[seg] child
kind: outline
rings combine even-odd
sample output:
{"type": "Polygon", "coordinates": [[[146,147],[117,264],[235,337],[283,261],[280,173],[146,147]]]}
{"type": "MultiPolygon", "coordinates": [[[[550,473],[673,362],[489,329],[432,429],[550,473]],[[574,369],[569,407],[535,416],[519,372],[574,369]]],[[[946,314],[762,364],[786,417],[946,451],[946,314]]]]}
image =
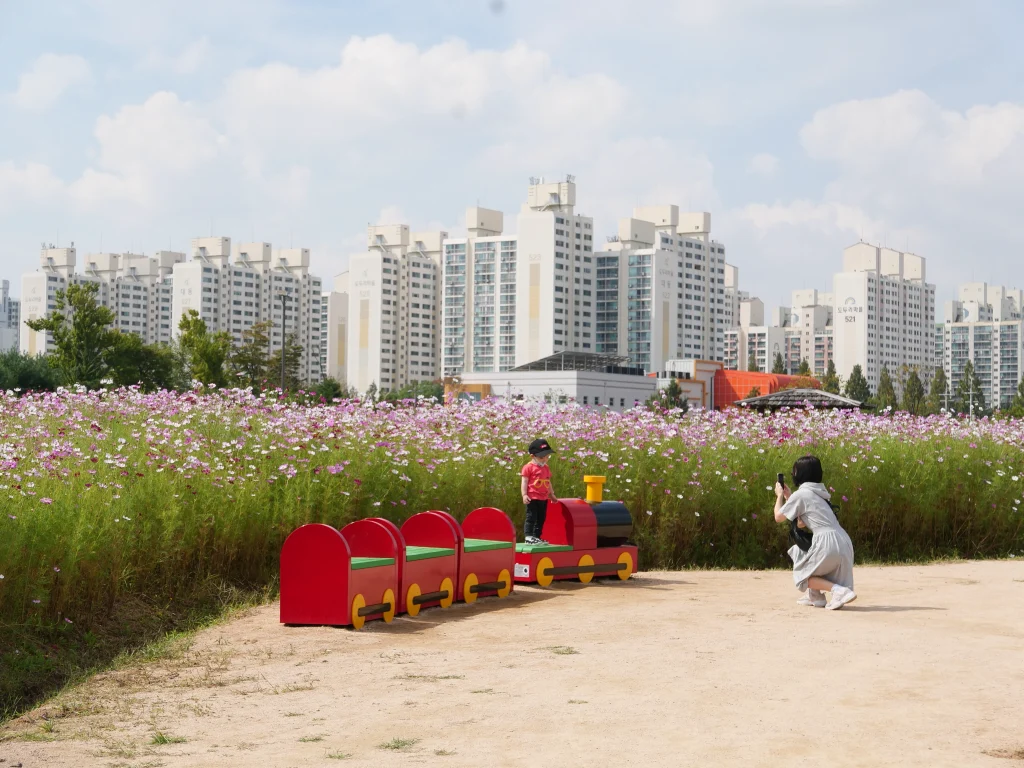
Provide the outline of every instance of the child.
{"type": "Polygon", "coordinates": [[[545,520],[548,501],[557,501],[551,482],[551,469],[547,466],[550,455],[554,452],[545,439],[535,439],[528,448],[532,458],[521,470],[521,490],[523,501],[526,506],[525,539],[527,544],[546,544],[540,537],[545,520]]]}

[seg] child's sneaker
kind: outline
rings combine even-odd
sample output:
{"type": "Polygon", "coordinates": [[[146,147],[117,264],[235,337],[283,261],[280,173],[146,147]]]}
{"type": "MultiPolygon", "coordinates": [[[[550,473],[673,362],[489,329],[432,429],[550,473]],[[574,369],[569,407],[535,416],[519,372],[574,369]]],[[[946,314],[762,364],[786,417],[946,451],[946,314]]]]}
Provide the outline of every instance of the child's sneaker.
{"type": "Polygon", "coordinates": [[[821,591],[813,589],[808,589],[807,594],[803,597],[797,600],[797,604],[819,608],[824,608],[826,605],[826,600],[824,595],[821,591]]]}
{"type": "Polygon", "coordinates": [[[529,545],[537,545],[542,543],[540,539],[534,536],[526,536],[525,539],[525,543],[529,545]]]}

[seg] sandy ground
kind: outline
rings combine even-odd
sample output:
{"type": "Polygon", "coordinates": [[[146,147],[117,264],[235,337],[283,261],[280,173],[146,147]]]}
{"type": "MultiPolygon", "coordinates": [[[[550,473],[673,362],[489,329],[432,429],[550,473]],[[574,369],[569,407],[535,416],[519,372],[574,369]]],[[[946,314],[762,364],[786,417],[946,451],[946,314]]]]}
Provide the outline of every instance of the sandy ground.
{"type": "Polygon", "coordinates": [[[276,604],[204,632],[170,659],[99,677],[0,732],[0,768],[116,766],[569,766],[769,766],[826,764],[830,766],[1024,766],[1024,715],[1024,561],[857,569],[858,602],[837,613],[798,606],[787,572],[644,573],[631,581],[517,590],[507,601],[490,600],[371,625],[361,632],[326,628],[286,628],[278,625],[276,604]],[[396,738],[412,742],[398,750],[382,747],[396,738]],[[157,732],[182,742],[151,744],[157,732]]]}

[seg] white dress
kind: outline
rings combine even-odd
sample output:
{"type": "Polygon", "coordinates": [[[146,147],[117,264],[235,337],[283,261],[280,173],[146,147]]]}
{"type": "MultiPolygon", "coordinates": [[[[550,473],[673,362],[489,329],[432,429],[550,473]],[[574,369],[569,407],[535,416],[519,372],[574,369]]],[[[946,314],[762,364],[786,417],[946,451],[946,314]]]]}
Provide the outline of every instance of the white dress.
{"type": "Polygon", "coordinates": [[[790,521],[802,520],[805,526],[813,535],[811,547],[806,553],[794,544],[787,552],[793,561],[793,576],[797,589],[806,591],[810,577],[817,576],[850,589],[854,587],[853,574],[854,552],[851,539],[839,523],[829,503],[830,495],[826,487],[820,483],[805,483],[794,491],[780,511],[790,521]]]}

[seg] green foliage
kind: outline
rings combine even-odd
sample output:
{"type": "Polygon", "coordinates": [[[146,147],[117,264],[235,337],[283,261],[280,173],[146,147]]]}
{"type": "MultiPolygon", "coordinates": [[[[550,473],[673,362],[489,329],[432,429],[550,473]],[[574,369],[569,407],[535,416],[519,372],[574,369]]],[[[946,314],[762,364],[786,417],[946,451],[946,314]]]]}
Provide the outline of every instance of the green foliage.
{"type": "Polygon", "coordinates": [[[131,333],[117,333],[114,344],[107,354],[108,374],[115,386],[127,386],[140,385],[144,391],[152,391],[160,389],[179,389],[184,385],[178,361],[171,347],[157,344],[147,346],[138,335],[131,333]]]}
{"type": "Polygon", "coordinates": [[[1016,393],[1008,409],[1004,409],[1004,415],[1015,418],[1024,418],[1024,378],[1022,378],[1018,386],[1016,393]]]}
{"type": "Polygon", "coordinates": [[[812,373],[811,369],[807,360],[803,359],[800,364],[797,370],[796,375],[806,377],[811,377],[812,373]]]}
{"type": "Polygon", "coordinates": [[[242,332],[242,342],[231,351],[230,364],[235,386],[260,389],[265,387],[270,377],[270,368],[271,362],[269,358],[271,322],[266,321],[255,324],[242,332]]]}
{"type": "Polygon", "coordinates": [[[650,409],[658,409],[663,410],[680,409],[683,414],[687,413],[689,409],[688,399],[684,395],[682,390],[677,380],[674,377],[669,380],[668,386],[664,389],[656,392],[649,397],[645,404],[650,409]]]}
{"type": "Polygon", "coordinates": [[[757,363],[756,355],[750,353],[749,357],[748,370],[750,372],[760,372],[760,368],[757,363]]]}
{"type": "Polygon", "coordinates": [[[913,415],[919,415],[923,414],[926,407],[925,396],[925,391],[923,385],[916,369],[910,371],[903,386],[903,394],[902,409],[907,412],[913,415]]]}
{"type": "Polygon", "coordinates": [[[926,404],[927,413],[936,414],[946,407],[946,395],[948,387],[948,380],[942,365],[936,367],[935,374],[932,380],[926,404]]]}
{"type": "Polygon", "coordinates": [[[280,389],[282,381],[282,353],[284,356],[284,389],[294,391],[301,389],[301,383],[299,377],[303,350],[295,334],[289,334],[283,350],[279,349],[268,359],[267,370],[267,378],[272,387],[280,389]]]}
{"type": "Polygon", "coordinates": [[[772,370],[772,374],[786,374],[786,367],[781,353],[777,352],[775,355],[772,370]]]}
{"type": "Polygon", "coordinates": [[[897,398],[893,383],[890,375],[887,366],[883,365],[880,372],[878,389],[875,400],[880,411],[884,411],[887,409],[895,410],[898,404],[897,398]]]}
{"type": "Polygon", "coordinates": [[[442,381],[422,381],[408,384],[399,389],[386,392],[380,399],[389,402],[394,402],[402,400],[414,400],[421,397],[426,399],[433,398],[439,402],[443,402],[444,396],[444,387],[442,381]]]}
{"type": "Polygon", "coordinates": [[[226,366],[231,348],[230,335],[225,332],[209,333],[205,322],[195,310],[190,310],[180,318],[178,343],[184,358],[186,375],[192,380],[198,381],[205,386],[225,387],[227,383],[227,371],[226,366]]]}
{"type": "Polygon", "coordinates": [[[51,333],[54,348],[49,357],[50,364],[56,368],[64,385],[80,384],[92,389],[97,388],[107,373],[107,358],[118,342],[118,333],[110,328],[116,318],[114,312],[96,302],[99,286],[95,283],[71,285],[55,292],[55,309],[44,318],[26,321],[27,325],[34,331],[51,333]]]}
{"type": "Polygon", "coordinates": [[[754,385],[748,393],[745,399],[747,399],[755,397],[759,397],[761,394],[760,388],[754,385]]]}
{"type": "Polygon", "coordinates": [[[849,379],[847,381],[844,390],[845,396],[849,398],[863,403],[868,401],[871,396],[870,389],[867,381],[863,374],[860,364],[854,366],[849,379]]]}
{"type": "Polygon", "coordinates": [[[30,356],[13,349],[0,354],[0,391],[18,391],[22,392],[39,391],[52,391],[60,385],[56,369],[50,365],[45,357],[39,356],[30,356]]]}
{"type": "Polygon", "coordinates": [[[827,392],[834,394],[840,394],[840,383],[835,366],[834,362],[831,358],[828,362],[825,376],[822,382],[822,389],[827,392]]]}
{"type": "Polygon", "coordinates": [[[958,413],[979,416],[984,415],[987,411],[982,385],[972,362],[968,360],[965,365],[951,403],[951,407],[958,413]]]}

